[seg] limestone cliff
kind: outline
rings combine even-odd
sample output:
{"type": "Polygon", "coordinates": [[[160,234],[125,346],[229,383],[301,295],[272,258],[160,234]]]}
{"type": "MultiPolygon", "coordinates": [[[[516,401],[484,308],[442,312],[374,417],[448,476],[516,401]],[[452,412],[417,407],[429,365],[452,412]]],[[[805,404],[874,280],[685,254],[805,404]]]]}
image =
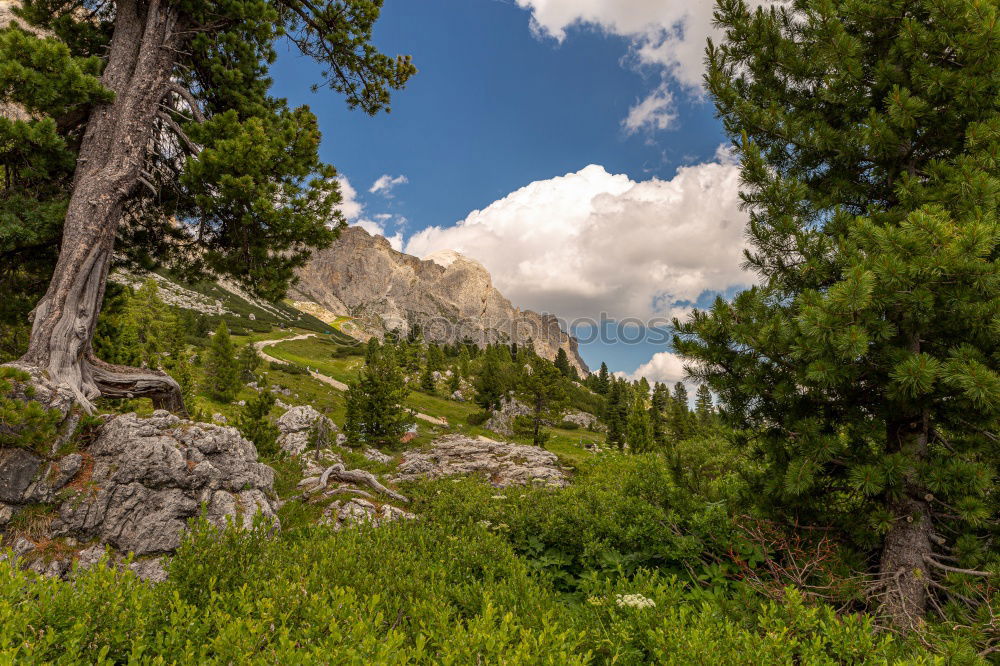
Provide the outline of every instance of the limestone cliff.
{"type": "Polygon", "coordinates": [[[316,253],[308,264],[298,271],[299,282],[288,295],[297,302],[314,303],[333,314],[353,317],[362,330],[380,336],[390,330],[408,331],[413,324],[419,325],[426,339],[441,343],[471,340],[479,344],[498,342],[526,343],[530,338],[539,356],[554,360],[559,348],[564,348],[572,364],[585,376],[589,371],[578,352],[576,339],[562,331],[556,316],[516,308],[494,287],[489,273],[480,263],[453,252],[438,253],[425,261],[394,250],[383,237],[371,235],[361,228],[352,227],[345,230],[331,248],[316,253]]]}

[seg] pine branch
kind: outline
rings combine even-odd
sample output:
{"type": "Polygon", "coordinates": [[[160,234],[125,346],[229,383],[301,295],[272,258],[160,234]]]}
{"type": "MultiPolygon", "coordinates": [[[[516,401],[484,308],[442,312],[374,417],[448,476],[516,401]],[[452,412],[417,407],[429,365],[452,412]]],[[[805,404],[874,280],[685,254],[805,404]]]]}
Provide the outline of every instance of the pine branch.
{"type": "Polygon", "coordinates": [[[939,562],[929,555],[924,555],[923,559],[928,564],[942,570],[947,572],[982,577],[990,577],[994,574],[990,572],[954,567],[939,562]]]}

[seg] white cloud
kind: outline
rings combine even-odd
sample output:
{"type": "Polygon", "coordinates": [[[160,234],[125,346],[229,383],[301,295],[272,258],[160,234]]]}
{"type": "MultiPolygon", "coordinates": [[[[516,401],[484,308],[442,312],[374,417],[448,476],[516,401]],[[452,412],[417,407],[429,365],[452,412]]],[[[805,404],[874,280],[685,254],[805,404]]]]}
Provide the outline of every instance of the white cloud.
{"type": "Polygon", "coordinates": [[[454,249],[486,265],[499,289],[518,306],[554,312],[565,319],[598,318],[602,312],[615,319],[683,314],[702,293],[748,285],[752,278],[741,270],[746,214],[739,210],[739,167],[727,159],[681,168],[672,180],[633,181],[626,175],[609,174],[602,166],[592,165],[577,172],[527,185],[451,227],[429,227],[409,238],[406,251],[421,257],[440,250],[454,249]]]}
{"type": "Polygon", "coordinates": [[[368,191],[374,194],[379,193],[388,198],[392,198],[392,190],[399,185],[408,183],[408,178],[404,175],[393,177],[388,174],[384,174],[378,178],[368,191]]]}
{"type": "Polygon", "coordinates": [[[622,123],[627,132],[631,134],[645,128],[662,131],[671,128],[678,117],[675,110],[673,93],[664,85],[660,87],[635,106],[631,108],[628,115],[622,123]]]}
{"type": "Polygon", "coordinates": [[[670,352],[660,352],[653,355],[649,361],[641,365],[632,373],[615,372],[614,375],[631,380],[638,380],[644,376],[651,385],[660,382],[672,385],[677,382],[686,379],[682,359],[677,355],[670,352]]]}
{"type": "Polygon", "coordinates": [[[401,251],[403,243],[402,234],[398,232],[390,236],[385,229],[385,223],[395,216],[388,214],[374,214],[374,220],[365,217],[365,207],[357,198],[357,191],[346,176],[340,175],[336,178],[340,188],[342,200],[338,207],[345,217],[350,225],[361,227],[373,235],[380,235],[388,239],[394,249],[401,251]]]}
{"type": "MultiPolygon", "coordinates": [[[[704,67],[704,54],[707,38],[718,38],[721,34],[713,25],[714,2],[710,0],[517,0],[518,6],[531,12],[532,31],[537,35],[563,41],[573,26],[589,25],[630,40],[632,61],[640,67],[652,67],[661,73],[660,89],[672,80],[689,92],[700,94],[704,67]]],[[[644,105],[663,104],[667,99],[654,93],[634,107],[629,117],[644,105]]],[[[749,0],[752,7],[774,4],[774,0],[749,0]]],[[[670,122],[652,124],[655,129],[667,129],[670,122]]]]}
{"type": "Polygon", "coordinates": [[[346,176],[340,175],[335,178],[339,186],[342,201],[338,208],[349,222],[358,218],[363,213],[363,204],[357,200],[357,191],[351,184],[346,176]]]}

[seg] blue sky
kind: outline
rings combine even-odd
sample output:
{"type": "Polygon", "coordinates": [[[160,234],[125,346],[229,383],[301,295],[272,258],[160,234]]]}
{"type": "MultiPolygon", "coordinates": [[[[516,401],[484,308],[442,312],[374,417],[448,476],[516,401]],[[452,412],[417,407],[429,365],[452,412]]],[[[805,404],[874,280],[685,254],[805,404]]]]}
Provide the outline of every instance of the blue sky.
{"type": "MultiPolygon", "coordinates": [[[[677,201],[679,187],[691,203],[683,209],[665,204],[662,222],[724,214],[702,209],[721,176],[689,172],[686,185],[677,185],[678,168],[720,164],[718,149],[725,140],[710,103],[690,84],[696,74],[639,54],[641,47],[667,38],[629,27],[643,11],[662,13],[652,2],[630,0],[640,8],[623,15],[613,0],[586,0],[591,4],[606,4],[591,15],[574,17],[574,0],[550,0],[545,14],[535,6],[542,0],[387,0],[375,33],[375,42],[386,54],[411,54],[420,72],[394,97],[391,114],[372,117],[348,109],[337,95],[323,89],[313,94],[309,85],[321,79],[318,66],[289,49],[282,49],[272,71],[275,92],[295,105],[308,104],[317,115],[323,132],[322,157],[348,179],[355,193],[355,220],[376,223],[406,249],[422,255],[446,242],[488,266],[500,287],[516,304],[574,317],[605,309],[617,320],[629,315],[644,319],[657,312],[642,305],[657,298],[659,287],[639,275],[623,275],[621,284],[615,283],[615,265],[601,273],[601,287],[579,287],[595,281],[579,266],[592,263],[587,252],[599,252],[593,241],[581,242],[550,259],[553,265],[567,264],[565,286],[522,267],[544,262],[546,247],[565,235],[590,237],[606,228],[613,232],[604,242],[614,244],[614,230],[644,228],[627,215],[609,222],[610,212],[578,211],[577,202],[600,196],[624,197],[623,207],[650,200],[677,201]],[[670,104],[649,102],[653,111],[670,116],[667,129],[657,125],[656,112],[647,124],[631,132],[625,124],[630,112],[652,95],[670,104]],[[493,232],[500,228],[522,239],[551,221],[551,235],[539,237],[539,247],[523,242],[514,255],[505,253],[506,241],[493,232]],[[525,221],[523,210],[536,210],[532,197],[549,202],[544,223],[525,221]],[[383,176],[400,183],[375,193],[368,191],[383,176]],[[639,295],[631,310],[618,307],[625,291],[639,295]],[[487,211],[462,230],[455,227],[475,210],[487,211]],[[561,178],[590,166],[602,167],[570,180],[561,178]],[[522,192],[504,203],[504,198],[535,182],[532,192],[522,192]]],[[[606,359],[613,370],[631,372],[666,347],[650,344],[626,345],[597,343],[587,344],[581,353],[592,366],[606,359]]],[[[732,287],[732,275],[713,285],[711,278],[676,292],[666,283],[656,302],[683,304],[708,298],[712,292],[732,287]]],[[[687,261],[682,257],[666,267],[650,257],[649,271],[685,282],[687,261]]],[[[650,239],[660,237],[654,220],[632,241],[648,250],[650,239]]],[[[687,239],[700,236],[694,227],[679,234],[687,239]]]]}

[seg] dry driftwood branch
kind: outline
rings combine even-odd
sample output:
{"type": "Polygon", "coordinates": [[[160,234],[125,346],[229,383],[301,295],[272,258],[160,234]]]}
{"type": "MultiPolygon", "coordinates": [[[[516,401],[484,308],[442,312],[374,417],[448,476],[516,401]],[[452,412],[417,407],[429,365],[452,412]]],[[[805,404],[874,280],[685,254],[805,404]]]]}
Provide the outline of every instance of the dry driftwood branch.
{"type": "Polygon", "coordinates": [[[320,478],[319,489],[325,488],[331,478],[341,482],[365,485],[400,502],[408,503],[410,499],[385,487],[371,474],[363,470],[347,470],[343,464],[335,464],[325,470],[320,478]]]}

